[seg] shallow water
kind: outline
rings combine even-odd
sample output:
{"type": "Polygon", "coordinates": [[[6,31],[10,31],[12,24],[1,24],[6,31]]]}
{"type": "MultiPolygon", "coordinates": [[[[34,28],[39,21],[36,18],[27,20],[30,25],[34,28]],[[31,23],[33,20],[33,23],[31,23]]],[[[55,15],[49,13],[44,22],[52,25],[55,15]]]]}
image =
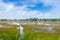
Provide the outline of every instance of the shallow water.
{"type": "Polygon", "coordinates": [[[49,32],[54,32],[56,31],[52,28],[54,27],[50,27],[50,26],[46,28],[46,31],[49,32]]]}
{"type": "Polygon", "coordinates": [[[48,32],[52,32],[53,33],[57,31],[53,28],[55,27],[49,26],[45,27],[47,26],[44,27],[43,25],[42,27],[38,27],[32,31],[37,32],[42,32],[43,31],[48,32]]]}

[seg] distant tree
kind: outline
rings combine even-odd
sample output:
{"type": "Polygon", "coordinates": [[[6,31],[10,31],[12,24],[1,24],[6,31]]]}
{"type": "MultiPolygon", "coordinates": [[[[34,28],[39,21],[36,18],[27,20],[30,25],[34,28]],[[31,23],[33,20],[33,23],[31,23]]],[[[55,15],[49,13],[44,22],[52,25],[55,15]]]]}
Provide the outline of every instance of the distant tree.
{"type": "Polygon", "coordinates": [[[1,19],[1,21],[7,21],[7,19],[1,19]]]}
{"type": "Polygon", "coordinates": [[[59,19],[51,19],[51,21],[55,22],[59,19]]]}
{"type": "Polygon", "coordinates": [[[32,21],[36,21],[40,19],[36,18],[31,18],[28,20],[32,21]]]}

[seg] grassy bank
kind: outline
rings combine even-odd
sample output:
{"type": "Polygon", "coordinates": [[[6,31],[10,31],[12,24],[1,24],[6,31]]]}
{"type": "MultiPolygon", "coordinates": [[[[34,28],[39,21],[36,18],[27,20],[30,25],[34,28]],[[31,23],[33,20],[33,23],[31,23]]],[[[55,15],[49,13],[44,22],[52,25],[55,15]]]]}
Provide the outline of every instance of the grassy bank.
{"type": "MultiPolygon", "coordinates": [[[[41,26],[39,27],[43,27],[45,25],[40,26],[42,25],[33,24],[33,25],[31,24],[27,25],[29,24],[25,25],[21,25],[24,27],[24,38],[21,39],[19,34],[19,30],[17,29],[15,28],[17,27],[13,28],[14,27],[10,28],[0,28],[0,39],[3,40],[60,40],[60,35],[59,31],[55,33],[52,33],[44,31],[44,30],[40,32],[36,32],[34,31],[37,27],[41,26]]],[[[56,30],[58,30],[57,27],[56,30]]],[[[59,28],[59,30],[60,30],[60,29],[59,28]]]]}

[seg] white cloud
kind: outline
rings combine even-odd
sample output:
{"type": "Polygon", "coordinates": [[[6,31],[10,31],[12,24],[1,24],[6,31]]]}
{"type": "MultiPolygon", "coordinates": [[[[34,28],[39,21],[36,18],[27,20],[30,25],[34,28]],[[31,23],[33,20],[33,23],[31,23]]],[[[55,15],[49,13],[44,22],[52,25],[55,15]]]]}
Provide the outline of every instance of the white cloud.
{"type": "Polygon", "coordinates": [[[14,6],[13,5],[9,5],[9,7],[8,5],[6,11],[10,11],[14,6]]]}
{"type": "MultiPolygon", "coordinates": [[[[51,5],[51,3],[54,7],[55,8],[51,11],[44,13],[43,13],[39,11],[34,10],[36,11],[34,11],[30,10],[30,12],[28,8],[25,7],[29,6],[29,5],[25,5],[18,7],[13,6],[15,5],[8,3],[10,4],[2,3],[4,2],[0,1],[0,19],[6,19],[4,18],[9,19],[21,19],[25,18],[23,19],[32,17],[43,18],[60,18],[60,0],[59,1],[55,0],[41,0],[45,3],[47,4],[45,5],[51,5]]],[[[32,1],[38,3],[35,1],[41,1],[39,0],[34,0],[32,1]]],[[[30,5],[30,6],[34,7],[36,5],[30,5]]]]}

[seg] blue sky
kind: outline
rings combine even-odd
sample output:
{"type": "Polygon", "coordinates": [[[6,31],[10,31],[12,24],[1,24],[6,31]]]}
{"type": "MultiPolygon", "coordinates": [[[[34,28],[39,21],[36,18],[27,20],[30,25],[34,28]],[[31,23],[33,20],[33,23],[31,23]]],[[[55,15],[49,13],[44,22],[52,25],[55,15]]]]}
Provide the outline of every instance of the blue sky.
{"type": "Polygon", "coordinates": [[[0,19],[21,19],[32,18],[36,17],[37,18],[42,18],[47,19],[56,18],[60,18],[60,10],[59,12],[60,8],[60,0],[0,0],[0,19]]]}

